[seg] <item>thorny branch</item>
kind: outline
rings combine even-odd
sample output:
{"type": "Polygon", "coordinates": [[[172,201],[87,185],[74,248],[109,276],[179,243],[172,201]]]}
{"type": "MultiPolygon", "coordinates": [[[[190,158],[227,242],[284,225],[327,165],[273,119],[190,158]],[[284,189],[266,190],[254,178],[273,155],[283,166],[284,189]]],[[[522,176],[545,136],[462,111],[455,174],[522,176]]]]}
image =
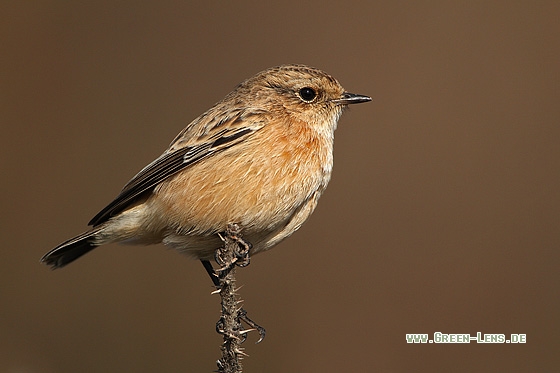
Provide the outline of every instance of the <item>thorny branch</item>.
{"type": "Polygon", "coordinates": [[[245,354],[241,345],[245,340],[249,331],[258,330],[260,337],[257,344],[265,337],[265,330],[247,317],[247,312],[239,306],[242,301],[238,298],[235,280],[235,270],[236,266],[245,267],[250,263],[249,252],[252,245],[241,238],[241,227],[237,224],[229,224],[222,238],[224,246],[216,251],[215,259],[220,268],[216,270],[220,288],[216,291],[221,297],[221,316],[216,325],[217,332],[223,336],[223,343],[221,347],[222,356],[217,362],[219,373],[238,373],[242,372],[241,360],[245,354]],[[242,321],[249,325],[250,329],[243,329],[242,321]]]}

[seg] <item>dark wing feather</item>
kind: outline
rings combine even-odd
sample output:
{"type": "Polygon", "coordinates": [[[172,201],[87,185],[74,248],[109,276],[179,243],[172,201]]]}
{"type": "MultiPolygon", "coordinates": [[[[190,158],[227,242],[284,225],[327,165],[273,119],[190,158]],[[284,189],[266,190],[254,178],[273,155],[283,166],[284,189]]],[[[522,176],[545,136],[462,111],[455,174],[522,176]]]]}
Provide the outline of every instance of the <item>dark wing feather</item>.
{"type": "Polygon", "coordinates": [[[160,183],[167,178],[205,158],[235,145],[257,130],[259,126],[251,128],[239,126],[239,127],[220,129],[214,134],[206,138],[204,142],[196,145],[183,147],[164,154],[151,163],[143,169],[128,183],[125,186],[119,195],[107,206],[96,215],[89,223],[89,225],[96,226],[103,223],[112,217],[126,209],[132,203],[141,195],[146,192],[151,191],[160,183]]]}

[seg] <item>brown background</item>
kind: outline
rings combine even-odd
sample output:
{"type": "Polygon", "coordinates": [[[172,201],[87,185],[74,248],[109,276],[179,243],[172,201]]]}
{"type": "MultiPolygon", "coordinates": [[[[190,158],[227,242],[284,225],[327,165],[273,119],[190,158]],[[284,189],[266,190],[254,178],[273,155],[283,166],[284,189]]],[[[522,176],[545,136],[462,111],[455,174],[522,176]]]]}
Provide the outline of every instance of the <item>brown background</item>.
{"type": "Polygon", "coordinates": [[[314,216],[298,233],[270,252],[258,256],[238,276],[247,310],[269,330],[265,342],[255,347],[253,335],[246,344],[246,372],[550,371],[560,369],[560,254],[560,94],[559,5],[558,1],[426,2],[284,2],[272,5],[261,2],[149,3],[14,1],[0,4],[1,219],[0,284],[0,372],[211,372],[219,355],[220,337],[213,331],[220,305],[200,264],[160,247],[107,246],[54,273],[37,262],[42,254],[60,242],[84,230],[89,219],[104,206],[139,169],[159,155],[179,130],[246,78],[268,67],[284,63],[304,63],[321,68],[337,77],[349,91],[371,95],[375,102],[354,107],[342,119],[337,133],[334,177],[314,216]],[[405,342],[405,333],[439,333],[526,333],[527,344],[410,345],[405,342]]]}

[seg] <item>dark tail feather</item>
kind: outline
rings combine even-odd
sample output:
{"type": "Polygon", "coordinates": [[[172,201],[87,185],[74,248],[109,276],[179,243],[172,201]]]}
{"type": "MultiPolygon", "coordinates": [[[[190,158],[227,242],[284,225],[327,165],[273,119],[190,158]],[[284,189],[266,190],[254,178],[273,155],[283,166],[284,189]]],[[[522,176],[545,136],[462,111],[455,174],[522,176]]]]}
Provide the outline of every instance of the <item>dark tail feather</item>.
{"type": "Polygon", "coordinates": [[[77,259],[97,247],[95,243],[95,235],[99,231],[95,229],[93,230],[79,235],[59,245],[47,253],[41,258],[41,262],[51,266],[54,269],[61,268],[77,259]]]}

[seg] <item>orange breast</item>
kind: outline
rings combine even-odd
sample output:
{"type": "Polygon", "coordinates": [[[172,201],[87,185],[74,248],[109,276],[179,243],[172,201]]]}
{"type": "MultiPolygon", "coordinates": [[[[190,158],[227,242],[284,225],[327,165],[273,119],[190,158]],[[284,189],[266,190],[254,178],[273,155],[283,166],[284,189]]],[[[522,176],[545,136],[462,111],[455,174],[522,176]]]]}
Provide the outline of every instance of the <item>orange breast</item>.
{"type": "Polygon", "coordinates": [[[205,234],[223,231],[227,223],[234,222],[240,223],[245,232],[269,231],[286,222],[297,208],[316,191],[322,191],[328,182],[332,165],[332,139],[324,138],[301,122],[293,121],[283,124],[266,126],[242,143],[195,164],[160,185],[150,202],[158,211],[159,229],[172,229],[191,234],[205,234]]]}

